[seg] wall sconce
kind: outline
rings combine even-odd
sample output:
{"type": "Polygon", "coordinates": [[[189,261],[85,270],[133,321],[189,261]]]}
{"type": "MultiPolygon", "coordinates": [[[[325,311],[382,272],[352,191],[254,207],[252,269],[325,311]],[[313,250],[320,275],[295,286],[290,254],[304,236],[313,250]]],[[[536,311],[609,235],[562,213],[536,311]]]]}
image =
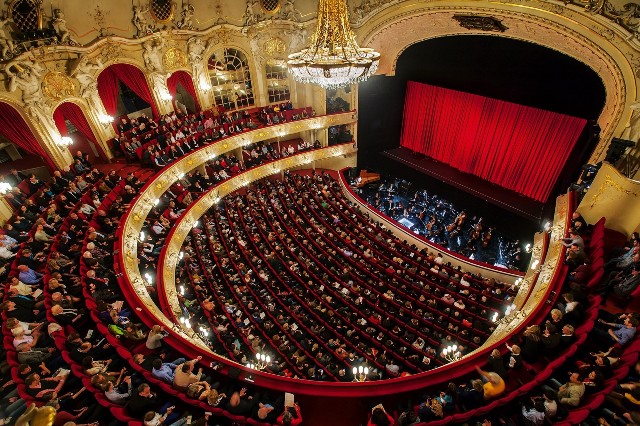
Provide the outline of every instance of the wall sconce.
{"type": "Polygon", "coordinates": [[[0,194],[2,194],[3,195],[12,190],[12,186],[9,184],[5,182],[0,182],[0,194]]]}
{"type": "Polygon", "coordinates": [[[199,87],[201,90],[206,92],[207,91],[211,90],[212,86],[207,82],[203,82],[205,81],[201,82],[200,81],[199,87]]]}
{"type": "Polygon", "coordinates": [[[67,147],[73,144],[73,139],[72,139],[68,136],[62,136],[57,142],[58,145],[63,147],[67,147]]]}
{"type": "Polygon", "coordinates": [[[101,124],[105,125],[105,126],[110,124],[114,121],[114,117],[111,116],[106,114],[102,114],[99,116],[99,120],[101,124]]]}
{"type": "Polygon", "coordinates": [[[174,98],[173,97],[170,93],[166,92],[167,93],[162,93],[160,97],[161,97],[161,100],[166,101],[170,101],[174,98]]]}

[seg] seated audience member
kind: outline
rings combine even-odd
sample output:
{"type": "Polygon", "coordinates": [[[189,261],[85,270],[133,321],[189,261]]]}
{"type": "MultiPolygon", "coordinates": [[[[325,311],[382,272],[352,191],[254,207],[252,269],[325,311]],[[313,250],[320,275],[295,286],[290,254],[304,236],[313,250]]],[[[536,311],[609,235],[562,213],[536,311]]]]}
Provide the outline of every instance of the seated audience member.
{"type": "Polygon", "coordinates": [[[153,350],[158,349],[162,347],[162,340],[166,335],[164,328],[158,325],[154,325],[149,332],[146,343],[146,347],[153,350]]]}
{"type": "Polygon", "coordinates": [[[597,339],[609,346],[616,344],[622,346],[624,346],[633,339],[636,334],[636,330],[638,326],[638,319],[631,317],[625,317],[623,324],[610,323],[600,319],[598,321],[592,332],[597,339]],[[610,327],[606,331],[601,328],[600,324],[605,325],[610,327]]]}
{"type": "MultiPolygon", "coordinates": [[[[196,363],[200,361],[203,358],[200,356],[192,360],[184,362],[176,367],[174,373],[173,387],[177,389],[186,391],[187,387],[191,384],[200,381],[203,375],[202,367],[201,369],[200,367],[196,375],[192,373],[196,363]]],[[[208,381],[205,377],[204,381],[208,381]]]]}
{"type": "Polygon", "coordinates": [[[489,400],[499,396],[504,392],[505,388],[505,382],[497,373],[493,372],[487,372],[482,370],[476,365],[476,370],[482,377],[485,382],[483,386],[484,388],[484,396],[485,400],[489,400]]]}
{"type": "MultiPolygon", "coordinates": [[[[562,384],[556,392],[556,398],[561,404],[576,407],[580,405],[581,399],[585,392],[585,386],[582,382],[582,379],[578,373],[571,373],[569,377],[569,381],[563,385],[562,384]]],[[[554,392],[554,389],[546,385],[545,384],[544,389],[546,391],[554,392]]]]}
{"type": "Polygon", "coordinates": [[[394,424],[394,420],[392,416],[387,413],[382,404],[379,404],[372,409],[371,416],[367,425],[368,426],[391,426],[394,424]]]}
{"type": "Polygon", "coordinates": [[[174,380],[176,367],[182,364],[186,361],[183,357],[176,360],[171,363],[163,363],[161,358],[156,358],[153,362],[153,367],[152,372],[152,376],[169,384],[173,384],[174,380]]]}
{"type": "Polygon", "coordinates": [[[256,396],[247,396],[247,388],[243,388],[238,392],[233,392],[228,401],[226,407],[229,412],[236,415],[241,415],[246,416],[250,415],[258,401],[256,396]]]}
{"type": "Polygon", "coordinates": [[[277,418],[276,423],[280,426],[298,426],[302,424],[302,418],[299,405],[296,403],[292,406],[286,407],[281,415],[277,418]]]}

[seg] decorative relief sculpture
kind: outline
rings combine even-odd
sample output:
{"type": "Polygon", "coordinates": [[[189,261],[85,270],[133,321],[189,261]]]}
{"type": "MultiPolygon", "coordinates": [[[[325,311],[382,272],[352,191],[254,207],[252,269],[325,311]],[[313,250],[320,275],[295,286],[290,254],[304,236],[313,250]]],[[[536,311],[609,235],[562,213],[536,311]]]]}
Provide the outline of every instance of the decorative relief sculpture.
{"type": "Polygon", "coordinates": [[[41,88],[41,81],[43,68],[36,62],[28,60],[19,63],[9,64],[5,70],[10,79],[8,91],[13,92],[19,88],[22,92],[22,101],[28,106],[36,106],[40,104],[44,104],[43,100],[43,96],[41,88]],[[16,74],[10,69],[15,69],[16,74]]]}
{"type": "Polygon", "coordinates": [[[150,72],[163,72],[162,55],[162,51],[164,47],[165,43],[163,38],[159,37],[152,40],[146,41],[143,45],[144,52],[142,54],[145,66],[150,72]]]}
{"type": "Polygon", "coordinates": [[[181,15],[181,21],[176,22],[176,26],[180,29],[186,29],[190,30],[194,29],[193,24],[193,16],[195,11],[194,7],[190,4],[183,4],[181,15]]]}
{"type": "Polygon", "coordinates": [[[64,12],[60,9],[55,9],[51,23],[51,27],[53,28],[57,35],[59,44],[67,44],[73,46],[77,46],[79,44],[68,29],[66,25],[66,21],[64,18],[64,12]]]}
{"type": "Polygon", "coordinates": [[[133,15],[132,22],[137,32],[135,37],[139,38],[153,33],[155,29],[154,25],[149,23],[144,15],[149,12],[149,9],[137,6],[133,6],[133,15]]]}
{"type": "Polygon", "coordinates": [[[260,7],[257,0],[246,0],[246,7],[245,12],[243,16],[244,24],[245,27],[254,25],[255,24],[262,20],[263,17],[261,12],[256,12],[256,10],[260,11],[260,7]]]}
{"type": "Polygon", "coordinates": [[[280,15],[281,19],[285,20],[294,21],[299,21],[301,18],[301,13],[296,9],[294,4],[296,0],[284,0],[283,6],[280,11],[280,15]]]}
{"type": "Polygon", "coordinates": [[[98,92],[97,81],[94,76],[98,70],[102,69],[102,63],[99,58],[94,62],[89,62],[88,58],[84,55],[80,60],[73,74],[79,83],[80,85],[80,93],[82,97],[86,99],[90,106],[94,109],[99,110],[102,103],[98,92]]]}
{"type": "Polygon", "coordinates": [[[500,20],[492,16],[470,15],[454,15],[453,19],[459,22],[460,26],[466,29],[493,32],[505,32],[508,28],[500,20]]]}
{"type": "Polygon", "coordinates": [[[15,52],[15,45],[13,41],[5,30],[5,26],[10,23],[13,22],[11,18],[5,15],[4,17],[0,18],[0,48],[1,50],[0,59],[4,60],[14,56],[15,52]]]}

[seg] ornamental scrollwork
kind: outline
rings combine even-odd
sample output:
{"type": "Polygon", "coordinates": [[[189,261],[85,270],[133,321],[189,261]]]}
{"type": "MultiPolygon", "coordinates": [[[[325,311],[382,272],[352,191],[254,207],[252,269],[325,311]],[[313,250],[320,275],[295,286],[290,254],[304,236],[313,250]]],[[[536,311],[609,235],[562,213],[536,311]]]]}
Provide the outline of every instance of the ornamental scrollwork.
{"type": "Polygon", "coordinates": [[[60,72],[48,72],[43,79],[43,90],[46,96],[51,99],[57,101],[67,96],[70,96],[74,94],[74,85],[71,79],[62,73],[60,72]]]}
{"type": "Polygon", "coordinates": [[[162,61],[166,70],[186,67],[188,62],[186,55],[183,51],[177,48],[173,47],[168,49],[164,54],[162,60],[162,61]]]}
{"type": "Polygon", "coordinates": [[[622,9],[618,9],[612,1],[608,0],[589,0],[585,1],[577,0],[570,0],[565,3],[569,3],[583,7],[588,12],[595,15],[601,15],[615,22],[631,33],[631,37],[640,38],[640,4],[631,2],[625,4],[622,9]]]}

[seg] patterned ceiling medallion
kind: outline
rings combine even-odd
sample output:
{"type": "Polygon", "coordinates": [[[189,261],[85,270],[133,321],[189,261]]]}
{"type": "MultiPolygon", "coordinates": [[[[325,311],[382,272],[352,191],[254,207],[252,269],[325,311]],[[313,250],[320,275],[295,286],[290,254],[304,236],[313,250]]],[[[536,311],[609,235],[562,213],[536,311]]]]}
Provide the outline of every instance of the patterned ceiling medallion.
{"type": "Polygon", "coordinates": [[[174,15],[175,7],[175,2],[172,0],[150,0],[149,5],[149,9],[150,13],[154,20],[160,23],[169,23],[172,19],[174,15]]]}
{"type": "Polygon", "coordinates": [[[74,95],[75,87],[71,79],[61,72],[48,72],[43,79],[43,90],[47,97],[56,101],[68,96],[74,95]]]}
{"type": "Polygon", "coordinates": [[[172,69],[184,67],[187,65],[187,58],[184,52],[177,48],[168,48],[163,57],[163,64],[166,69],[172,69]]]}

